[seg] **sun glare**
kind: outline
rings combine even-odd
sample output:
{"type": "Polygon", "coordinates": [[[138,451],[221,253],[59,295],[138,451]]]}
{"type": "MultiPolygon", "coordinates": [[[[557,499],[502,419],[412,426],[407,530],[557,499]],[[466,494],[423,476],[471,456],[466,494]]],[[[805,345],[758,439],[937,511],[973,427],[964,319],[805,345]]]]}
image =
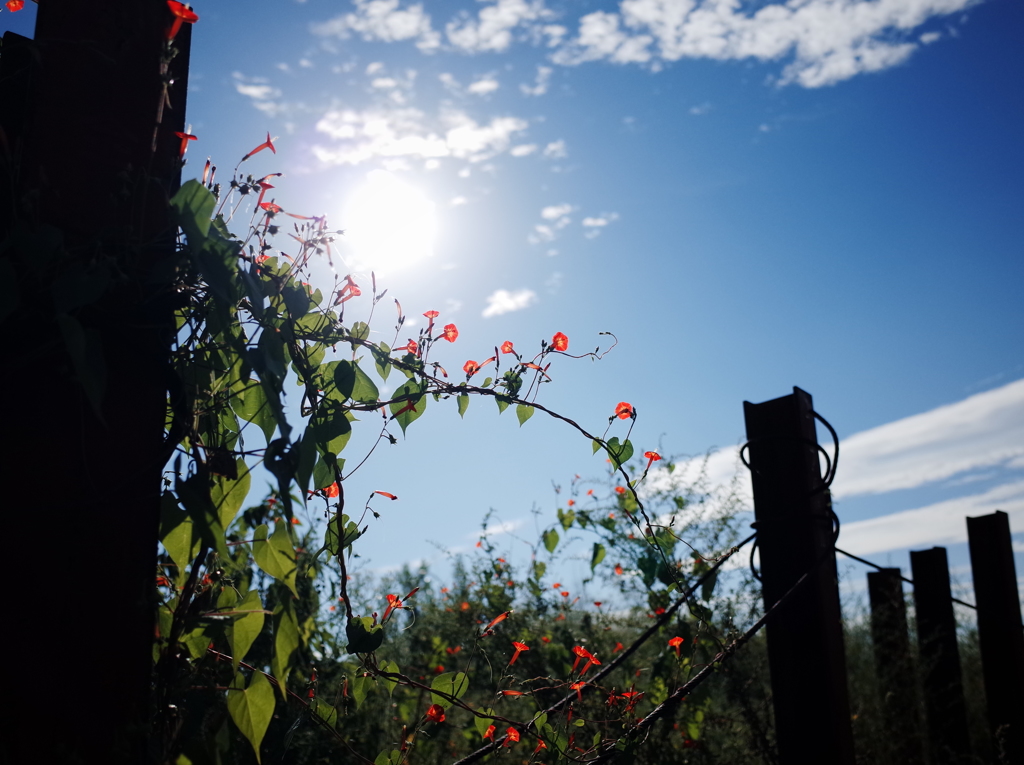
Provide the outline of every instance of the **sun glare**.
{"type": "Polygon", "coordinates": [[[392,273],[408,267],[418,261],[432,255],[436,230],[435,205],[418,189],[406,183],[390,172],[383,170],[374,170],[367,175],[366,182],[353,193],[346,206],[344,219],[345,237],[353,263],[349,265],[357,270],[373,270],[380,274],[392,273]]]}

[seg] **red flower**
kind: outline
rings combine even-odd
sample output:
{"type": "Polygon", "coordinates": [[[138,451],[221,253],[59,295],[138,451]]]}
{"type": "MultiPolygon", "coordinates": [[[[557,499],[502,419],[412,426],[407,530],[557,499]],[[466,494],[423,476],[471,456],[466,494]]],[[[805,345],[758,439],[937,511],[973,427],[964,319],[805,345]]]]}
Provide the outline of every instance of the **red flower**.
{"type": "Polygon", "coordinates": [[[570,498],[567,502],[567,506],[571,507],[575,505],[575,500],[571,499],[570,498]]]}
{"type": "Polygon", "coordinates": [[[584,666],[580,673],[581,677],[586,674],[590,667],[596,665],[600,666],[601,663],[596,656],[591,654],[587,656],[587,662],[584,666]]]}
{"type": "Polygon", "coordinates": [[[181,139],[181,142],[179,154],[179,158],[183,158],[186,152],[189,141],[193,141],[198,140],[196,135],[175,131],[175,135],[181,139]]]}
{"type": "Polygon", "coordinates": [[[547,747],[544,741],[539,739],[538,744],[533,753],[535,755],[540,751],[547,748],[547,747]]]}
{"type": "Polygon", "coordinates": [[[455,342],[459,334],[457,327],[453,324],[448,324],[443,327],[443,332],[439,339],[443,339],[453,343],[455,342]]]}
{"type": "Polygon", "coordinates": [[[393,501],[398,499],[398,497],[390,492],[375,490],[374,493],[380,495],[389,499],[393,501]]]}
{"type": "Polygon", "coordinates": [[[324,489],[325,494],[329,498],[334,498],[339,496],[340,490],[337,481],[324,489]]]}
{"type": "Polygon", "coordinates": [[[301,521],[297,518],[292,517],[294,518],[291,519],[291,524],[294,525],[301,525],[301,521]]]}
{"type": "Polygon", "coordinates": [[[549,637],[545,636],[544,636],[540,639],[545,643],[550,643],[551,639],[549,637]]]}
{"type": "Polygon", "coordinates": [[[498,695],[503,696],[509,696],[516,697],[524,695],[523,692],[512,690],[504,690],[500,691],[498,695]]]}
{"type": "Polygon", "coordinates": [[[503,613],[496,617],[487,624],[482,633],[487,633],[495,626],[506,619],[512,612],[511,610],[503,613]]]}
{"type": "Polygon", "coordinates": [[[428,310],[430,311],[424,312],[423,316],[427,317],[431,321],[438,316],[439,316],[439,312],[435,310],[428,310]]]}
{"type": "Polygon", "coordinates": [[[585,658],[589,660],[594,657],[591,653],[581,646],[573,646],[572,651],[577,657],[572,668],[574,673],[581,658],[585,658]]]}
{"type": "MultiPolygon", "coordinates": [[[[480,363],[469,359],[464,365],[463,370],[471,377],[484,367],[495,361],[495,357],[492,357],[480,363]]],[[[455,334],[457,337],[457,329],[455,334]]],[[[447,332],[447,326],[446,328],[446,334],[447,332]]]]}
{"type": "Polygon", "coordinates": [[[500,346],[501,353],[505,354],[514,353],[513,344],[511,341],[506,341],[500,346]]]}
{"type": "Polygon", "coordinates": [[[624,494],[626,491],[625,487],[620,486],[616,486],[614,491],[618,494],[624,494]]]}
{"type": "Polygon", "coordinates": [[[445,670],[444,666],[442,665],[437,665],[435,668],[435,673],[438,674],[442,674],[445,670]]]}
{"type": "Polygon", "coordinates": [[[431,721],[437,723],[443,722],[445,718],[444,710],[442,706],[438,704],[432,704],[428,709],[426,713],[426,718],[431,721]]]}
{"type": "Polygon", "coordinates": [[[624,570],[621,564],[617,564],[614,570],[616,575],[622,575],[624,571],[624,570]]]}
{"type": "Polygon", "coordinates": [[[616,653],[622,650],[623,650],[624,646],[621,642],[617,642],[614,649],[613,648],[613,653],[616,653]]]}
{"type": "Polygon", "coordinates": [[[266,141],[258,146],[248,153],[242,158],[243,162],[255,154],[265,149],[269,148],[272,152],[276,154],[276,150],[272,142],[271,136],[268,131],[266,141]]]}
{"type": "Polygon", "coordinates": [[[562,591],[561,594],[562,597],[569,597],[570,593],[569,591],[562,591]]]}
{"type": "Polygon", "coordinates": [[[615,415],[620,419],[627,419],[636,416],[632,405],[626,402],[619,402],[615,409],[615,415]]]}
{"type": "Polygon", "coordinates": [[[508,747],[512,744],[520,741],[520,733],[515,728],[510,726],[506,732],[506,741],[504,746],[508,747]]]}
{"type": "Polygon", "coordinates": [[[664,614],[666,609],[663,607],[659,607],[655,609],[655,614],[658,615],[662,615],[664,614]]]}
{"type": "Polygon", "coordinates": [[[602,604],[602,601],[595,601],[594,604],[597,608],[600,608],[602,604]]]}
{"type": "Polygon", "coordinates": [[[558,589],[562,586],[560,582],[557,582],[553,584],[553,589],[558,589]]]}
{"type": "Polygon", "coordinates": [[[582,700],[581,690],[587,683],[582,681],[578,681],[570,685],[570,689],[577,691],[578,700],[582,700]]]}
{"type": "Polygon", "coordinates": [[[360,289],[351,276],[346,274],[345,283],[338,292],[334,305],[342,304],[351,298],[360,296],[362,294],[360,289]]]}
{"type": "Polygon", "coordinates": [[[273,214],[279,213],[283,210],[280,206],[273,202],[265,202],[260,204],[259,203],[259,207],[268,213],[273,214]]]}
{"type": "Polygon", "coordinates": [[[495,725],[492,724],[488,726],[488,728],[483,736],[484,740],[489,738],[493,740],[493,735],[496,729],[495,725]]]}
{"type": "Polygon", "coordinates": [[[419,349],[418,343],[409,338],[407,345],[405,346],[393,349],[394,352],[406,352],[414,355],[418,353],[418,347],[419,349]]]}
{"type": "MultiPolygon", "coordinates": [[[[166,35],[166,40],[173,40],[183,23],[193,24],[199,20],[198,15],[193,12],[189,6],[175,0],[168,0],[167,4],[174,17],[172,24],[167,30],[166,35]]],[[[23,0],[12,0],[6,4],[10,8],[13,2],[17,2],[20,10],[23,5],[23,0]]]]}
{"type": "Polygon", "coordinates": [[[682,637],[677,636],[668,640],[668,645],[674,648],[678,659],[680,655],[680,647],[684,641],[682,637]]]}
{"type": "Polygon", "coordinates": [[[381,620],[381,623],[385,622],[392,611],[403,607],[401,599],[397,596],[389,593],[386,597],[388,601],[388,605],[381,620]]]}
{"type": "Polygon", "coordinates": [[[657,452],[653,451],[646,451],[644,455],[648,460],[647,468],[646,466],[645,470],[650,468],[654,461],[659,461],[663,458],[657,452]]]}
{"type": "Polygon", "coordinates": [[[7,9],[11,12],[16,12],[21,10],[24,6],[24,0],[9,0],[6,4],[7,9]]]}
{"type": "Polygon", "coordinates": [[[563,352],[567,350],[569,341],[567,336],[559,331],[553,337],[551,343],[553,350],[563,352]]]}
{"type": "Polygon", "coordinates": [[[531,650],[529,646],[521,642],[513,641],[513,646],[515,647],[515,651],[512,657],[509,662],[509,666],[510,665],[514,664],[522,651],[526,651],[531,650]]]}

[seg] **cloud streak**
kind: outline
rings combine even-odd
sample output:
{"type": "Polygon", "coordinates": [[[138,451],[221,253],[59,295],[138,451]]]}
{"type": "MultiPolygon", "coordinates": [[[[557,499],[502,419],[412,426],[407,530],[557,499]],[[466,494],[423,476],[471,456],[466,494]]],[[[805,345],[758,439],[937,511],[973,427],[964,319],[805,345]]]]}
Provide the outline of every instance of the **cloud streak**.
{"type": "MultiPolygon", "coordinates": [[[[476,13],[461,9],[443,25],[443,36],[419,3],[403,5],[399,0],[354,0],[354,11],[313,26],[313,34],[345,38],[354,35],[373,41],[414,43],[422,52],[501,53],[520,42],[549,51],[548,61],[567,67],[598,61],[657,69],[684,59],[785,61],[778,82],[812,88],[834,84],[863,73],[878,72],[903,63],[921,46],[936,43],[943,35],[923,26],[973,6],[978,0],[807,0],[748,5],[737,0],[621,0],[614,11],[596,11],[556,24],[557,15],[540,0],[486,0],[476,13]]],[[[547,90],[547,75],[539,75],[536,86],[521,86],[525,95],[540,95],[547,90]]]]}

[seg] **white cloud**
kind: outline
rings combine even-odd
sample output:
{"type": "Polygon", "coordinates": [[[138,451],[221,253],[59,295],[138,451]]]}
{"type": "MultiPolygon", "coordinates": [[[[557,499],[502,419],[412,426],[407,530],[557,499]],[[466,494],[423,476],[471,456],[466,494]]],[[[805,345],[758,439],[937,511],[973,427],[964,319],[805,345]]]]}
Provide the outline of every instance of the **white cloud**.
{"type": "Polygon", "coordinates": [[[256,101],[266,101],[282,97],[282,93],[279,89],[270,85],[268,78],[256,77],[246,77],[239,72],[233,72],[232,75],[235,81],[235,88],[237,92],[256,101]]]}
{"type": "Polygon", "coordinates": [[[840,465],[833,491],[840,497],[878,493],[911,488],[950,478],[968,471],[1007,465],[1024,457],[1024,378],[996,389],[972,396],[959,402],[852,435],[841,442],[840,465]]]}
{"type": "Polygon", "coordinates": [[[342,15],[325,22],[313,25],[312,30],[315,35],[347,38],[353,32],[369,42],[375,40],[389,42],[415,40],[417,46],[424,52],[434,51],[440,46],[440,35],[431,26],[430,16],[424,13],[422,4],[414,4],[404,8],[400,7],[400,0],[354,0],[355,12],[342,15]]]}
{"type": "Polygon", "coordinates": [[[910,35],[929,19],[956,13],[974,4],[976,0],[806,0],[748,6],[733,0],[621,0],[617,13],[598,11],[580,17],[576,37],[558,49],[552,59],[560,64],[573,65],[595,60],[656,65],[685,58],[791,60],[783,70],[781,83],[795,82],[807,87],[829,85],[864,72],[878,71],[903,63],[919,45],[910,35]]]}
{"type": "Polygon", "coordinates": [[[689,114],[696,116],[701,116],[711,112],[712,106],[708,101],[701,104],[694,106],[689,109],[689,114]]]}
{"type": "Polygon", "coordinates": [[[524,95],[531,96],[540,96],[546,94],[553,69],[545,66],[538,66],[534,86],[523,84],[520,85],[520,90],[524,95]]]}
{"type": "Polygon", "coordinates": [[[1020,530],[1024,525],[1024,480],[998,486],[981,494],[947,500],[924,507],[861,521],[844,524],[841,529],[841,547],[855,554],[864,556],[885,551],[907,548],[921,548],[967,542],[966,517],[990,514],[1000,509],[1009,515],[1011,529],[1020,530]]]}
{"type": "Polygon", "coordinates": [[[588,229],[584,235],[589,239],[593,239],[600,235],[602,230],[612,222],[618,219],[618,213],[604,213],[600,216],[596,217],[585,217],[581,223],[583,227],[588,229]]]}
{"type": "Polygon", "coordinates": [[[552,14],[544,8],[542,0],[530,3],[523,0],[497,0],[493,5],[489,4],[474,19],[464,12],[446,25],[446,34],[449,42],[456,48],[465,52],[498,52],[506,50],[513,41],[513,32],[519,27],[548,17],[552,14]]]}
{"type": "Polygon", "coordinates": [[[499,89],[500,85],[498,81],[492,77],[485,77],[471,83],[467,88],[468,93],[476,95],[485,95],[493,92],[499,89]]]}
{"type": "Polygon", "coordinates": [[[462,206],[468,203],[468,199],[464,196],[456,196],[450,200],[449,204],[454,207],[462,206]]]}
{"type": "Polygon", "coordinates": [[[392,105],[370,107],[366,109],[331,109],[319,121],[315,129],[335,140],[333,145],[312,147],[315,154],[323,163],[356,165],[378,158],[405,158],[424,159],[448,157],[478,162],[508,151],[515,135],[529,127],[525,120],[514,117],[495,117],[482,125],[461,110],[445,109],[436,117],[432,118],[415,108],[392,105]]]}
{"type": "Polygon", "coordinates": [[[499,288],[487,298],[488,304],[482,313],[483,318],[488,318],[524,309],[536,302],[537,296],[533,290],[523,289],[513,292],[499,288]]]}
{"type": "Polygon", "coordinates": [[[371,81],[371,87],[379,89],[388,89],[398,87],[398,82],[394,78],[388,77],[384,77],[380,78],[376,78],[371,81]]]}
{"type": "Polygon", "coordinates": [[[927,45],[935,42],[942,38],[942,34],[939,32],[929,32],[920,35],[919,40],[922,44],[927,45]]]}
{"type": "Polygon", "coordinates": [[[574,208],[571,204],[560,204],[562,205],[547,206],[541,210],[541,217],[546,220],[556,220],[562,218],[572,212],[574,208]]]}
{"type": "Polygon", "coordinates": [[[536,152],[539,147],[535,144],[523,144],[512,147],[509,153],[512,157],[525,157],[536,152]]]}
{"type": "MultiPolygon", "coordinates": [[[[999,388],[843,438],[840,443],[840,463],[832,491],[838,500],[910,489],[953,479],[960,485],[967,482],[968,472],[988,469],[1017,470],[1024,468],[1024,383],[1023,379],[999,388]]],[[[713,452],[708,461],[709,476],[714,483],[728,483],[738,474],[744,496],[752,497],[748,472],[739,461],[737,448],[713,452]]],[[[822,443],[831,453],[831,445],[822,443]]]]}
{"type": "Polygon", "coordinates": [[[556,141],[548,143],[544,150],[543,155],[545,158],[554,159],[563,158],[567,156],[566,145],[564,138],[556,141]]]}

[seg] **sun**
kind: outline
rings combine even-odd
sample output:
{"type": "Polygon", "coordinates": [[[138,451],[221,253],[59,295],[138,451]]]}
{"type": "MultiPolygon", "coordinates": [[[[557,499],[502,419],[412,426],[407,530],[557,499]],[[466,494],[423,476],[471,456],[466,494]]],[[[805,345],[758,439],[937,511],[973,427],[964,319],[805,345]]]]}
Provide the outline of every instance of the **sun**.
{"type": "Polygon", "coordinates": [[[436,205],[418,189],[385,170],[374,170],[367,174],[366,181],[354,191],[345,205],[344,224],[351,266],[354,270],[373,271],[380,275],[400,271],[432,255],[436,233],[436,205]]]}

